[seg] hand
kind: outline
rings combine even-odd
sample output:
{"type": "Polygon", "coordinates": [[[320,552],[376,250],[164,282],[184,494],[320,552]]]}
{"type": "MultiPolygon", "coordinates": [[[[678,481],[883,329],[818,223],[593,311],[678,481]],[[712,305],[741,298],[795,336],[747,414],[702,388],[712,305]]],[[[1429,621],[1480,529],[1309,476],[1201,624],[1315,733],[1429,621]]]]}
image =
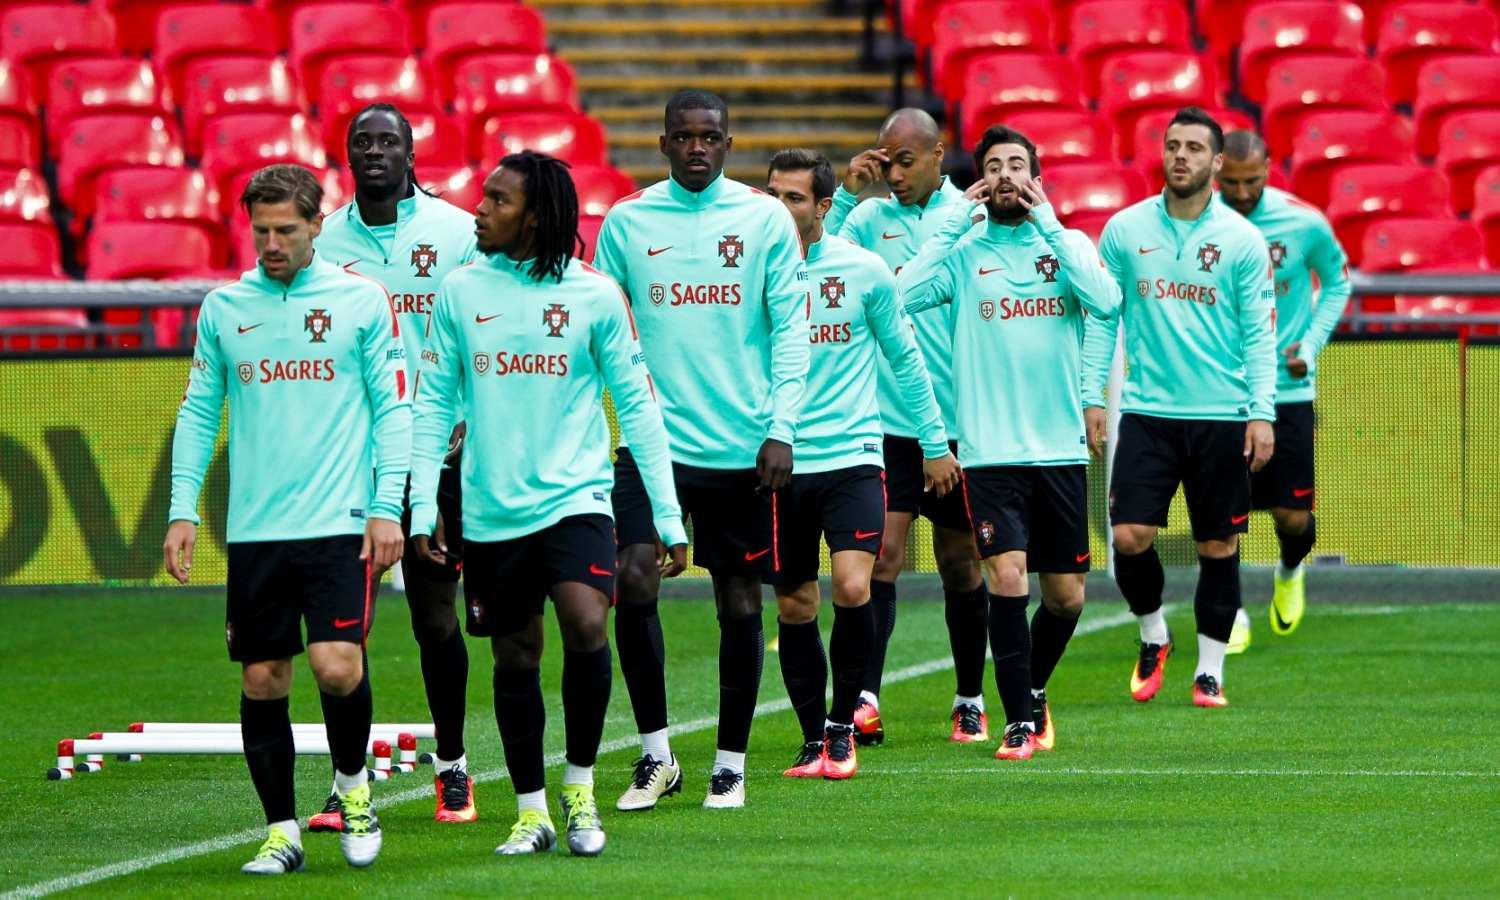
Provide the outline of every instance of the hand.
{"type": "Polygon", "coordinates": [[[793,464],[792,449],[790,445],[775,439],[767,438],[760,449],[756,461],[756,470],[760,480],[760,489],[774,491],[789,485],[793,464]]]}
{"type": "Polygon", "coordinates": [[[658,563],[662,578],[672,578],[681,574],[687,567],[687,544],[676,544],[669,548],[665,548],[658,540],[658,563]]]}
{"type": "MultiPolygon", "coordinates": [[[[964,191],[964,199],[971,204],[986,204],[990,197],[990,190],[988,184],[982,179],[978,179],[964,191]]],[[[972,222],[977,223],[981,221],[986,217],[987,213],[983,211],[977,211],[971,215],[972,222]]]]}
{"type": "MultiPolygon", "coordinates": [[[[1050,202],[1045,193],[1040,183],[1029,176],[1026,181],[1017,184],[1018,201],[1023,208],[1029,211],[1050,202]]],[[[1027,219],[1035,225],[1035,216],[1028,214],[1027,219]]]]}
{"type": "Polygon", "coordinates": [[[961,467],[953,454],[950,452],[938,459],[923,459],[924,491],[930,491],[935,489],[938,497],[944,497],[958,486],[961,476],[961,467]]]}
{"type": "Polygon", "coordinates": [[[445,553],[446,548],[442,546],[436,535],[430,538],[426,535],[414,535],[412,539],[417,555],[435,564],[442,566],[448,565],[445,553]]]}
{"type": "Polygon", "coordinates": [[[1252,473],[1261,471],[1274,455],[1274,431],[1271,422],[1254,420],[1247,423],[1244,455],[1252,473]]]}
{"type": "Polygon", "coordinates": [[[884,179],[883,167],[889,164],[889,157],[882,149],[874,148],[863,152],[851,159],[843,180],[843,188],[856,196],[870,185],[884,179]]]}
{"type": "Polygon", "coordinates": [[[380,518],[371,518],[367,524],[359,558],[363,560],[371,560],[373,569],[382,572],[390,567],[400,558],[404,545],[404,538],[399,522],[380,518]]]}
{"type": "Polygon", "coordinates": [[[1096,459],[1103,459],[1108,438],[1107,429],[1107,411],[1100,407],[1085,407],[1083,411],[1087,442],[1091,455],[1096,459]]]}
{"type": "Polygon", "coordinates": [[[163,547],[166,571],[181,584],[188,584],[192,564],[197,526],[192,522],[185,520],[175,520],[170,523],[163,547]]]}
{"type": "Polygon", "coordinates": [[[461,454],[461,449],[466,437],[466,422],[461,421],[453,429],[444,462],[448,466],[456,465],[459,461],[461,454]]]}
{"type": "Polygon", "coordinates": [[[1308,371],[1308,362],[1296,355],[1301,346],[1301,342],[1295,342],[1287,347],[1283,352],[1283,356],[1286,357],[1286,368],[1289,375],[1293,378],[1297,379],[1306,378],[1308,371]]]}

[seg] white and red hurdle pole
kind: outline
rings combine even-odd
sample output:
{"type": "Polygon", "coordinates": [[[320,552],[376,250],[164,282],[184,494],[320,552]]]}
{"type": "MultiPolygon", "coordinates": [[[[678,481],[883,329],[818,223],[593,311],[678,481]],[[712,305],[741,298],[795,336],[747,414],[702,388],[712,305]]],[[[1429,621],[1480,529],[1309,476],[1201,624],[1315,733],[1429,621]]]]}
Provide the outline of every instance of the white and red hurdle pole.
{"type": "MultiPolygon", "coordinates": [[[[243,740],[238,733],[95,733],[88,739],[65,739],[59,742],[56,766],[47,771],[48,780],[69,780],[75,773],[75,756],[86,754],[85,764],[77,769],[86,772],[102,770],[104,754],[227,755],[243,755],[243,740]]],[[[411,771],[405,768],[393,770],[391,737],[395,737],[397,745],[409,745],[414,758],[416,737],[407,733],[388,734],[373,735],[367,749],[376,758],[372,775],[376,781],[386,780],[396,771],[411,771]]],[[[330,751],[326,736],[294,731],[294,752],[298,755],[328,755],[330,751]]]]}

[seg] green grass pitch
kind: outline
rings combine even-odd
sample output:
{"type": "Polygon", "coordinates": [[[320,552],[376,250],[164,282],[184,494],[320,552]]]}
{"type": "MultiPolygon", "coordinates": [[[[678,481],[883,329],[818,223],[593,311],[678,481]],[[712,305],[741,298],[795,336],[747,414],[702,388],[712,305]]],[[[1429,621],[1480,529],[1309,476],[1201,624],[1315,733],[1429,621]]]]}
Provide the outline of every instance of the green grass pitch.
{"type": "MultiPolygon", "coordinates": [[[[774,654],[769,653],[749,759],[746,810],[711,812],[700,807],[713,754],[717,641],[711,606],[703,601],[663,601],[675,750],[686,767],[686,790],[649,813],[622,814],[612,809],[637,751],[628,700],[618,675],[596,776],[609,847],[598,859],[494,857],[516,809],[493,719],[486,643],[473,641],[467,743],[481,817],[473,826],[436,825],[429,767],[375,787],[386,842],[377,864],[357,872],[342,862],[334,836],[306,834],[308,872],[278,879],[253,879],[237,872],[262,837],[261,814],[241,758],[159,756],[58,783],[44,780],[58,740],[147,720],[235,721],[239,675],[222,650],[222,597],[215,591],[15,592],[0,601],[0,897],[66,892],[142,896],[478,895],[496,893],[755,896],[841,894],[1011,896],[1495,896],[1500,893],[1500,762],[1500,606],[1473,595],[1423,606],[1314,605],[1298,634],[1277,639],[1255,605],[1255,644],[1227,665],[1228,710],[1193,708],[1189,685],[1196,654],[1190,602],[1174,605],[1168,618],[1181,640],[1157,700],[1136,705],[1126,691],[1136,636],[1119,602],[1094,602],[1049,689],[1059,734],[1057,750],[1020,763],[993,760],[995,745],[951,745],[947,713],[954,690],[940,603],[902,602],[882,705],[890,737],[886,746],[860,750],[860,774],[846,783],[781,778],[799,743],[774,654]]],[[[382,596],[371,647],[377,720],[427,720],[415,649],[400,596],[382,596]]],[[[560,787],[562,734],[556,628],[543,674],[548,703],[549,790],[560,787]]],[[[298,809],[304,816],[319,809],[330,781],[325,758],[298,762],[298,809]]],[[[292,704],[294,721],[320,721],[313,680],[299,659],[292,704]]],[[[1000,709],[992,681],[987,684],[991,711],[1000,709]]]]}

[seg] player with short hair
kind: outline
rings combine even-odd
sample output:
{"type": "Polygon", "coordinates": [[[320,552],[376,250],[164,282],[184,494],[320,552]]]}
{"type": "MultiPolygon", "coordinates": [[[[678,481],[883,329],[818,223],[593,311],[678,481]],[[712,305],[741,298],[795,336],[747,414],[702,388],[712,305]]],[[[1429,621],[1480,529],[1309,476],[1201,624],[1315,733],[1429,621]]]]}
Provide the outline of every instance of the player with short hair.
{"type": "Polygon", "coordinates": [[[209,292],[200,309],[192,368],[173,439],[172,498],[164,552],[168,574],[187,583],[196,536],[198,495],[216,443],[224,402],[228,399],[230,476],[226,634],[230,658],[242,665],[241,725],[246,760],[270,827],[268,838],[243,872],[280,875],[305,868],[294,798],[295,748],[288,703],[293,657],[303,651],[301,624],[306,623],[310,667],[318,684],[341,805],[341,851],[351,866],[369,866],[377,857],[383,838],[371,799],[366,760],[373,706],[363,650],[375,613],[373,601],[379,575],[401,554],[401,493],[408,472],[411,426],[398,325],[381,285],[332,265],[313,249],[322,223],[322,190],[311,172],[296,165],[272,165],[254,174],[239,200],[249,215],[260,263],[234,283],[209,292]]]}
{"type": "MultiPolygon", "coordinates": [[[[472,214],[421,190],[414,173],[415,157],[410,123],[395,105],[379,103],[366,106],[350,121],[345,143],[356,190],[353,200],[328,215],[314,246],[329,262],[380,282],[388,291],[402,331],[406,378],[414,385],[429,312],[438,286],[449,273],[477,259],[472,214]]],[[[456,613],[457,584],[462,563],[462,529],[457,462],[464,424],[455,427],[450,466],[442,471],[442,529],[451,552],[440,565],[417,553],[408,537],[402,561],[406,598],[417,643],[424,686],[437,737],[435,770],[437,822],[468,822],[477,818],[463,740],[469,660],[467,647],[456,613]]],[[[309,831],[339,830],[340,811],[335,791],[322,812],[309,819],[309,831]]],[[[403,532],[410,533],[409,503],[403,510],[403,532]]]]}
{"type": "MultiPolygon", "coordinates": [[[[671,165],[668,179],[619,201],[606,216],[597,244],[596,265],[619,282],[630,298],[667,424],[679,502],[694,524],[694,560],[711,574],[720,630],[719,666],[720,704],[717,749],[704,806],[725,809],[744,805],[744,762],[763,668],[762,577],[776,571],[774,492],[788,485],[793,465],[792,447],[808,369],[805,271],[795,223],[781,203],[722,174],[731,145],[728,108],[721,98],[704,90],[682,90],[667,101],[660,149],[671,165]]],[[[613,498],[619,545],[618,602],[615,625],[616,644],[643,745],[632,783],[616,804],[620,810],[646,810],[681,787],[682,775],[668,740],[663,638],[656,604],[660,581],[651,499],[643,489],[633,449],[620,447],[613,498]]]]}
{"type": "MultiPolygon", "coordinates": [[[[1305,610],[1305,570],[1302,565],[1317,538],[1314,510],[1314,415],[1316,356],[1328,341],[1341,318],[1351,292],[1346,255],[1325,216],[1318,209],[1287,192],[1266,186],[1269,159],[1265,144],[1255,132],[1241,130],[1225,135],[1224,165],[1217,176],[1222,200],[1253,223],[1268,240],[1276,294],[1278,362],[1276,392],[1275,457],[1250,479],[1252,508],[1271,512],[1281,550],[1269,615],[1273,633],[1286,636],[1297,628],[1305,610]],[[1314,300],[1313,275],[1320,289],[1314,300]]],[[[1249,617],[1240,609],[1229,653],[1242,652],[1250,643],[1249,617]]]]}
{"type": "MultiPolygon", "coordinates": [[[[879,359],[877,392],[884,433],[884,461],[889,496],[883,544],[871,586],[877,631],[876,644],[856,714],[857,738],[861,744],[881,744],[885,733],[878,703],[886,651],[896,620],[896,581],[905,564],[908,535],[918,513],[932,522],[934,556],[944,590],[946,620],[955,667],[956,693],[951,710],[952,741],[967,742],[988,740],[983,694],[988,596],[967,511],[957,490],[941,497],[923,489],[922,451],[913,414],[906,408],[889,364],[879,359]]],[[[846,238],[881,257],[893,272],[899,273],[959,207],[968,208],[962,193],[942,173],[943,148],[940,126],[920,109],[897,109],[882,124],[875,146],[852,159],[823,227],[831,234],[846,238]],[[859,203],[858,196],[867,186],[884,180],[891,195],[859,203]]],[[[942,306],[911,316],[917,343],[929,372],[948,436],[958,435],[954,405],[950,310],[942,306]]]]}
{"type": "Polygon", "coordinates": [[[417,550],[440,564],[446,548],[435,535],[439,473],[454,417],[469,424],[462,466],[468,633],[492,639],[495,713],[520,817],[496,852],[508,856],[550,850],[557,843],[545,792],[543,735],[546,718],[540,682],[544,600],[552,598],[563,642],[562,695],[568,748],[560,802],[571,852],[590,857],[603,851],[605,838],[593,793],[593,773],[613,681],[607,622],[614,589],[616,547],[609,497],[613,484],[603,390],[609,389],[623,434],[629,439],[653,505],[655,527],[671,550],[660,571],[670,578],[686,568],[686,539],[673,489],[667,439],[626,300],[613,280],[572,257],[578,244],[576,192],[565,163],[544,154],[524,151],[504,157],[484,182],[485,198],[477,210],[478,249],[486,259],[453,273],[440,285],[422,358],[413,437],[412,529],[417,550]]]}
{"type": "MultiPolygon", "coordinates": [[[[1154,543],[1179,483],[1183,486],[1201,569],[1194,601],[1200,655],[1192,695],[1197,706],[1224,707],[1223,664],[1236,612],[1241,606],[1238,536],[1248,530],[1250,511],[1249,473],[1263,469],[1274,451],[1276,358],[1274,289],[1266,242],[1252,224],[1213,198],[1213,180],[1222,166],[1223,134],[1219,124],[1199,107],[1180,109],[1168,125],[1163,142],[1164,193],[1123,210],[1108,221],[1100,242],[1101,258],[1121,289],[1126,368],[1110,493],[1116,583],[1140,622],[1140,654],[1131,678],[1131,697],[1143,703],[1156,695],[1173,641],[1161,611],[1164,574],[1154,543]]],[[[1089,319],[1096,353],[1085,352],[1084,400],[1088,439],[1097,452],[1107,432],[1103,393],[1118,328],[1115,320],[1089,319]]]]}
{"type": "Polygon", "coordinates": [[[848,241],[825,233],[823,226],[835,185],[834,171],[824,155],[802,148],[775,153],[769,165],[768,193],[784,202],[796,222],[805,254],[810,290],[808,299],[811,360],[794,451],[796,472],[778,496],[780,566],[773,580],[778,604],[779,658],[788,693],[802,729],[804,743],[787,776],[841,779],[855,775],[854,716],[875,636],[869,589],[886,516],[881,419],[875,393],[877,356],[886,359],[897,379],[903,401],[919,425],[925,483],[945,495],[959,483],[959,467],[950,450],[929,376],[900,305],[894,279],[878,257],[848,241]],[[819,540],[826,539],[830,551],[834,618],[829,653],[825,655],[818,626],[819,540]],[[834,675],[832,706],[824,707],[831,659],[834,675]]]}
{"type": "Polygon", "coordinates": [[[1083,606],[1089,560],[1087,462],[1080,379],[1086,317],[1111,318],[1119,311],[1119,290],[1102,267],[1090,237],[1062,226],[1044,191],[1037,148],[1024,134],[1002,125],[989,126],[975,146],[974,161],[981,178],[964,195],[980,206],[959,206],[944,226],[896,279],[909,313],[946,305],[951,307],[954,385],[965,498],[989,584],[989,639],[1007,724],[997,759],[1027,759],[1035,749],[1052,750],[1056,736],[1044,690],[1074,631],[1083,606]],[[1029,570],[1040,573],[1042,600],[1028,630],[1029,570]],[[971,229],[976,209],[984,228],[971,229]]]}

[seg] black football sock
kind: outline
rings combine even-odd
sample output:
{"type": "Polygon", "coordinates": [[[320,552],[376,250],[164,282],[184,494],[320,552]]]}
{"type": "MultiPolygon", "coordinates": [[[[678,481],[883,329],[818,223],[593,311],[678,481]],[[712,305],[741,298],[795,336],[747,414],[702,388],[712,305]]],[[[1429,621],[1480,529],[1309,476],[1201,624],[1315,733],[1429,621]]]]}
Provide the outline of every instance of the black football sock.
{"type": "Polygon", "coordinates": [[[1237,612],[1241,604],[1240,558],[1238,551],[1231,556],[1219,559],[1212,559],[1199,555],[1200,572],[1195,595],[1195,610],[1198,633],[1213,640],[1224,642],[1229,640],[1237,612]]]}
{"type": "Polygon", "coordinates": [[[373,710],[369,672],[367,667],[359,684],[351,693],[343,697],[336,697],[320,690],[320,698],[330,751],[336,771],[346,775],[356,775],[366,768],[373,710]]]}
{"type": "Polygon", "coordinates": [[[1025,613],[1029,595],[1005,596],[991,594],[989,598],[988,631],[995,668],[995,677],[1004,709],[1007,724],[1032,720],[1030,661],[1030,635],[1025,613]]]}
{"type": "Polygon", "coordinates": [[[543,790],[545,786],[543,746],[543,734],[545,726],[545,709],[540,683],[539,668],[503,669],[496,667],[493,675],[495,715],[508,771],[517,794],[525,794],[543,790]]]}
{"type": "Polygon", "coordinates": [[[897,612],[896,608],[897,588],[895,583],[876,579],[871,581],[869,602],[874,618],[874,638],[862,690],[878,697],[880,693],[887,648],[895,627],[897,612]]]}
{"type": "Polygon", "coordinates": [[[1115,552],[1115,578],[1117,586],[1126,600],[1132,613],[1138,617],[1161,610],[1164,585],[1164,571],[1154,544],[1142,553],[1132,555],[1115,552]]]}
{"type": "Polygon", "coordinates": [[[289,697],[267,700],[253,700],[242,694],[240,709],[241,732],[246,761],[256,791],[261,801],[268,824],[296,818],[294,787],[295,747],[289,712],[289,697]]]}
{"type": "Polygon", "coordinates": [[[787,692],[801,729],[804,742],[822,741],[825,722],[825,699],[828,677],[828,664],[817,620],[802,624],[788,624],[778,619],[778,657],[787,692]]]}
{"type": "Polygon", "coordinates": [[[1310,552],[1316,541],[1316,518],[1309,514],[1306,531],[1299,535],[1294,535],[1286,533],[1278,529],[1277,536],[1280,543],[1282,566],[1288,570],[1294,569],[1303,562],[1310,552]]]}
{"type": "Polygon", "coordinates": [[[721,633],[719,658],[720,700],[717,746],[719,750],[740,753],[746,752],[757,700],[764,662],[764,632],[761,614],[754,613],[736,618],[719,617],[721,633]]]}
{"type": "Polygon", "coordinates": [[[955,668],[957,695],[965,697],[982,696],[986,646],[987,608],[989,593],[983,582],[977,588],[969,592],[945,591],[945,616],[955,668]]]}
{"type": "Polygon", "coordinates": [[[864,681],[875,636],[875,618],[870,602],[856,607],[834,606],[835,618],[830,640],[830,658],[833,674],[833,695],[828,720],[836,724],[852,725],[854,713],[864,681]]]}
{"type": "Polygon", "coordinates": [[[616,647],[622,672],[631,701],[638,732],[645,735],[668,728],[667,703],[664,670],[664,642],[656,599],[642,604],[619,603],[614,610],[616,647]]]}
{"type": "Polygon", "coordinates": [[[465,753],[463,737],[466,706],[466,690],[469,671],[469,657],[462,627],[455,627],[448,637],[439,641],[419,645],[421,667],[428,705],[436,732],[436,757],[443,760],[459,760],[465,753]]]}
{"type": "Polygon", "coordinates": [[[566,761],[578,767],[593,767],[597,756],[610,697],[612,678],[612,656],[607,640],[598,650],[591,652],[577,652],[564,649],[562,692],[566,738],[566,761]]]}
{"type": "Polygon", "coordinates": [[[1062,656],[1078,624],[1078,617],[1068,618],[1061,617],[1052,612],[1045,603],[1041,603],[1031,619],[1031,685],[1034,690],[1045,689],[1046,685],[1062,656]]]}

